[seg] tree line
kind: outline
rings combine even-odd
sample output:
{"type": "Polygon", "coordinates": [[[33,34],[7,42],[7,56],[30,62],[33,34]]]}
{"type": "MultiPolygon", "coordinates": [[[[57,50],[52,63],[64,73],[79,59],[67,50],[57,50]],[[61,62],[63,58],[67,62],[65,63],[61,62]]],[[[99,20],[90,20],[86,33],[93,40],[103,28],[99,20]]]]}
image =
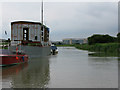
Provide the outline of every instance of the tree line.
{"type": "Polygon", "coordinates": [[[95,34],[90,37],[88,37],[88,44],[91,45],[98,43],[111,43],[115,42],[115,43],[119,42],[120,44],[120,32],[119,34],[118,32],[117,37],[114,37],[107,34],[106,35],[96,34],[95,34]]]}

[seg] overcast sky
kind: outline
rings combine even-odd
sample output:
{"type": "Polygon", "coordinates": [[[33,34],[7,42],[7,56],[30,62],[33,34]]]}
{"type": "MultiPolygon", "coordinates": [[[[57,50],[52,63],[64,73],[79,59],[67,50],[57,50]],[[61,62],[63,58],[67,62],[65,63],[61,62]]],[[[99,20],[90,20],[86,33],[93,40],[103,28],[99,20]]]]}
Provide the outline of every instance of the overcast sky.
{"type": "MultiPolygon", "coordinates": [[[[63,39],[64,38],[86,38],[94,34],[108,34],[114,36],[118,33],[118,3],[116,2],[45,2],[44,5],[44,24],[48,26],[50,29],[50,40],[54,41],[56,40],[58,41],[63,39]]],[[[11,21],[21,21],[19,20],[25,21],[23,20],[32,21],[41,21],[41,11],[40,13],[41,6],[40,8],[41,4],[40,2],[5,2],[7,3],[2,3],[1,10],[2,8],[2,29],[0,29],[2,32],[2,37],[0,37],[1,38],[6,38],[11,37],[10,35],[11,26],[10,28],[11,21]],[[4,33],[5,29],[8,33],[8,35],[4,35],[4,33]]]]}

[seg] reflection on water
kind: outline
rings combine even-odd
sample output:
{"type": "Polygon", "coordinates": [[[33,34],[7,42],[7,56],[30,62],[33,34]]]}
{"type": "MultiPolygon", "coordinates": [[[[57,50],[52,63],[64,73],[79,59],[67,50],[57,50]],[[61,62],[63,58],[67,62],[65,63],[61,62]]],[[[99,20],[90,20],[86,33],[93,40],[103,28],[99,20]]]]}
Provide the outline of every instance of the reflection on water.
{"type": "Polygon", "coordinates": [[[118,65],[117,58],[115,57],[89,57],[88,55],[88,51],[79,50],[74,48],[75,47],[70,47],[64,48],[66,47],[60,47],[59,50],[59,55],[58,53],[57,58],[50,58],[50,63],[51,61],[50,68],[50,80],[49,87],[56,88],[76,88],[117,88],[118,86],[118,65]]]}
{"type": "Polygon", "coordinates": [[[25,63],[13,66],[5,67],[2,68],[2,77],[3,79],[9,77],[14,74],[14,75],[18,75],[20,71],[27,67],[28,66],[28,62],[25,63]]]}
{"type": "Polygon", "coordinates": [[[92,57],[87,54],[90,52],[76,49],[73,47],[59,47],[58,50],[60,52],[56,55],[52,55],[48,57],[36,58],[30,58],[28,63],[26,63],[9,67],[7,67],[3,68],[3,78],[2,76],[3,87],[25,88],[69,88],[117,88],[118,86],[118,58],[116,57],[100,57],[98,56],[92,57]]]}
{"type": "Polygon", "coordinates": [[[48,84],[49,78],[49,63],[48,58],[31,58],[28,63],[20,64],[15,66],[3,68],[2,74],[3,72],[3,78],[2,76],[3,80],[3,88],[7,86],[7,87],[20,88],[40,88],[47,87],[46,85],[48,84]]]}
{"type": "Polygon", "coordinates": [[[89,56],[98,57],[118,57],[118,54],[117,53],[113,53],[112,51],[112,53],[108,52],[110,53],[101,52],[103,53],[99,52],[95,52],[93,53],[88,53],[89,56]]]}

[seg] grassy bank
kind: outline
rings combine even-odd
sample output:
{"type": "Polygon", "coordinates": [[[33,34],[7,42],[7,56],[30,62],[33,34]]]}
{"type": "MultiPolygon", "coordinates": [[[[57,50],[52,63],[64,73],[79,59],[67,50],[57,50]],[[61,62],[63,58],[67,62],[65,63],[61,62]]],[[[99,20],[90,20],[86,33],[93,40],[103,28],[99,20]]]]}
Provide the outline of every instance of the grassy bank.
{"type": "Polygon", "coordinates": [[[117,43],[103,43],[105,44],[100,44],[90,45],[86,44],[80,45],[75,45],[75,47],[79,49],[86,50],[94,52],[98,52],[109,53],[116,55],[118,55],[118,50],[119,44],[117,43]]]}
{"type": "Polygon", "coordinates": [[[86,44],[80,45],[75,45],[76,48],[86,50],[100,52],[118,52],[118,43],[103,43],[105,44],[100,44],[90,45],[86,44]]]}
{"type": "Polygon", "coordinates": [[[74,47],[76,45],[71,45],[68,44],[64,45],[55,45],[58,47],[74,47]]]}
{"type": "Polygon", "coordinates": [[[77,48],[77,49],[86,50],[93,52],[103,53],[100,55],[104,54],[108,54],[110,56],[118,56],[119,52],[118,54],[118,47],[120,47],[120,45],[117,43],[97,43],[99,44],[90,45],[86,44],[78,45],[56,45],[59,47],[72,47],[70,46],[77,48]]]}
{"type": "Polygon", "coordinates": [[[8,49],[8,47],[2,47],[4,48],[0,47],[0,49],[8,49]]]}
{"type": "Polygon", "coordinates": [[[0,42],[0,49],[8,49],[8,47],[6,47],[8,44],[8,42],[0,42]]]}

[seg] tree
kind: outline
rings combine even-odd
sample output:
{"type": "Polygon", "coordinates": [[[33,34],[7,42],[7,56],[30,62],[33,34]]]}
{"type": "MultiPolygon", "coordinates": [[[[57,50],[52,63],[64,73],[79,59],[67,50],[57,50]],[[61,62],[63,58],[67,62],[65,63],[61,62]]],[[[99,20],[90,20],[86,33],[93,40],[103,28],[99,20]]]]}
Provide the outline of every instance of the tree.
{"type": "Polygon", "coordinates": [[[117,39],[120,44],[120,33],[117,34],[117,39]]]}
{"type": "Polygon", "coordinates": [[[94,34],[96,35],[92,35],[91,37],[88,37],[88,43],[89,45],[99,43],[106,43],[115,42],[116,40],[116,38],[106,34],[107,35],[94,34]]]}

